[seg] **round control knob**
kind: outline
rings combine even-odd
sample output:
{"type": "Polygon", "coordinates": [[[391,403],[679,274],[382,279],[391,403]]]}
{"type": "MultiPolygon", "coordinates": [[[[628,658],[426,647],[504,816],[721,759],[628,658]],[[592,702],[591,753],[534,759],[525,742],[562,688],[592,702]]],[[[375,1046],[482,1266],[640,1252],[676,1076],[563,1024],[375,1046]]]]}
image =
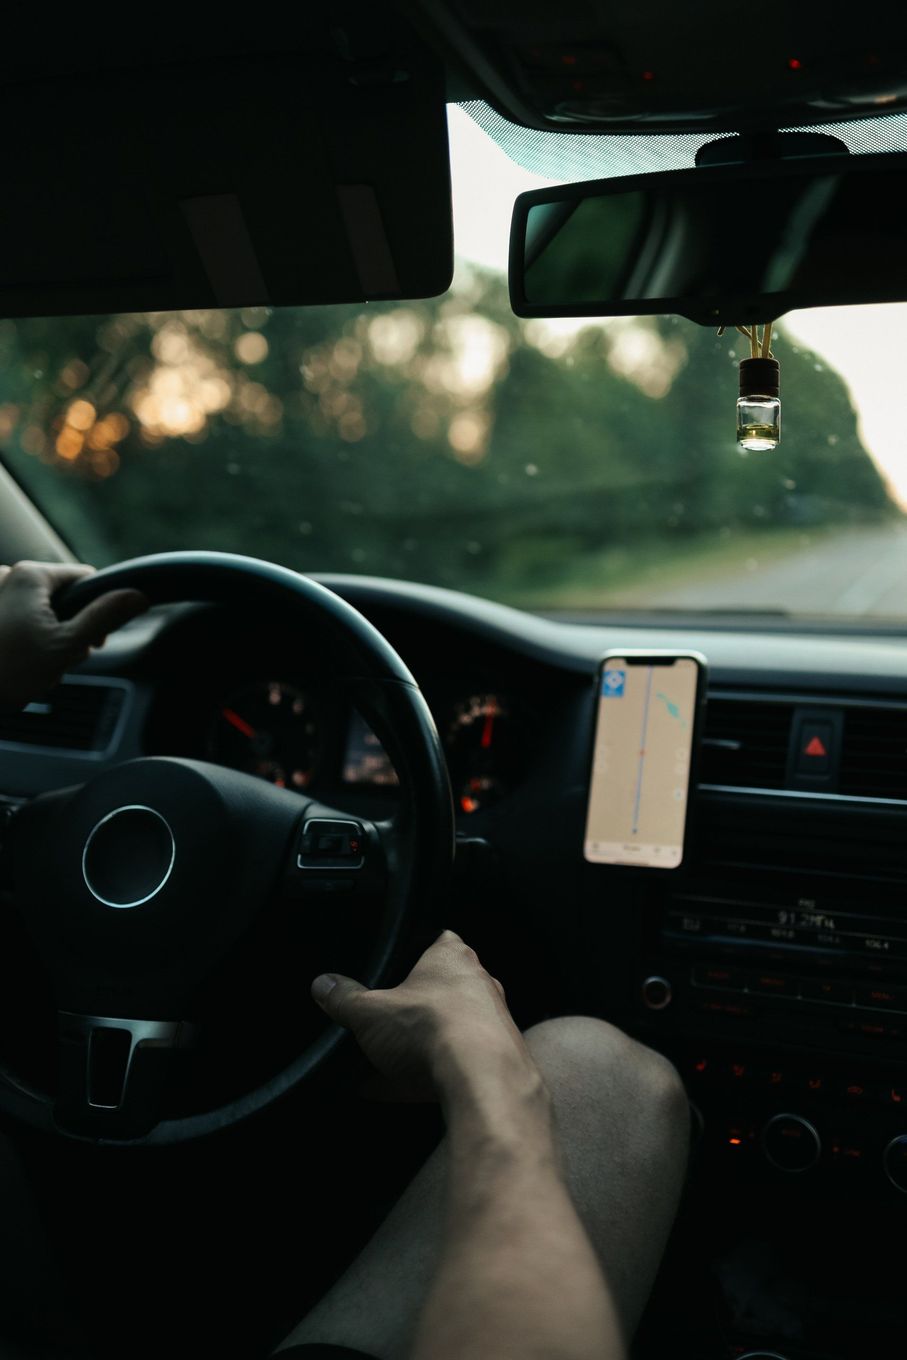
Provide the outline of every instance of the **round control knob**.
{"type": "Polygon", "coordinates": [[[773,1166],[786,1172],[803,1172],[813,1167],[821,1155],[821,1142],[816,1129],[806,1120],[794,1114],[782,1113],[769,1120],[762,1133],[762,1146],[766,1157],[773,1166]]]}
{"type": "Polygon", "coordinates": [[[654,975],[644,979],[641,990],[643,1003],[651,1010],[664,1010],[670,1003],[673,995],[670,982],[662,976],[654,975]]]}
{"type": "Polygon", "coordinates": [[[887,1146],[883,1155],[883,1163],[886,1174],[893,1185],[902,1192],[907,1193],[907,1135],[900,1135],[891,1140],[887,1146]]]}

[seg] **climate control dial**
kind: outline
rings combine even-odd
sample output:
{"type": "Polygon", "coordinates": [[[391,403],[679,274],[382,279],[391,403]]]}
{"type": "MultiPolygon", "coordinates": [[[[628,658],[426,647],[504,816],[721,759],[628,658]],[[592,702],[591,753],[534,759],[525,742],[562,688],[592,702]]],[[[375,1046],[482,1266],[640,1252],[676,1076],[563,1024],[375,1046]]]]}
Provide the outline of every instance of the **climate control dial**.
{"type": "Polygon", "coordinates": [[[789,1172],[800,1172],[808,1170],[817,1163],[821,1154],[821,1141],[815,1128],[809,1121],[795,1114],[781,1113],[769,1120],[762,1132],[762,1146],[766,1157],[774,1167],[789,1172]]]}
{"type": "Polygon", "coordinates": [[[900,1191],[907,1193],[907,1135],[900,1135],[891,1140],[884,1151],[884,1168],[889,1180],[900,1191]]]}

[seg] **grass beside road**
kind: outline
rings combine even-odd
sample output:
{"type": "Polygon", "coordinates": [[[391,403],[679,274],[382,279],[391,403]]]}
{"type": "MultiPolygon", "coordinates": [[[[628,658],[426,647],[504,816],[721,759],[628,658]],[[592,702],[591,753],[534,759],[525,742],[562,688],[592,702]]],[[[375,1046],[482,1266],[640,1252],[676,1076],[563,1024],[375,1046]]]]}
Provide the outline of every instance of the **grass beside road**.
{"type": "Polygon", "coordinates": [[[499,584],[487,594],[518,607],[543,610],[593,610],[616,605],[629,607],[658,605],[661,591],[748,573],[813,547],[836,530],[825,528],[789,528],[714,534],[670,543],[649,541],[612,547],[578,557],[551,571],[547,580],[504,591],[499,584]]]}

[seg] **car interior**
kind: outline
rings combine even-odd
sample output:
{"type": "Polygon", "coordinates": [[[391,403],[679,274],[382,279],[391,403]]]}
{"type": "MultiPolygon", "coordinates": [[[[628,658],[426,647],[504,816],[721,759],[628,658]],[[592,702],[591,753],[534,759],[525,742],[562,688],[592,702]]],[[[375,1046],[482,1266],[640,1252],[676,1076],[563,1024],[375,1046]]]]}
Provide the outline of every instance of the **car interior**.
{"type": "MultiPolygon", "coordinates": [[[[61,618],[119,585],[142,589],[152,606],[20,713],[0,713],[0,1127],[18,1151],[53,1251],[55,1282],[11,1270],[26,1306],[6,1322],[10,1355],[63,1355],[52,1292],[78,1307],[97,1355],[266,1357],[350,1262],[444,1132],[437,1107],[365,1099],[366,1061],[310,1000],[310,980],[325,969],[392,986],[445,926],[460,933],[502,985],[519,1028],[573,1013],[604,1018],[670,1058],[688,1088],[695,1134],[682,1206],[631,1356],[845,1360],[901,1353],[907,1324],[901,1239],[907,1202],[907,579],[872,544],[901,544],[903,508],[875,456],[869,419],[784,320],[802,308],[843,318],[907,302],[907,232],[896,222],[907,185],[907,18],[901,6],[869,4],[853,15],[806,3],[740,9],[521,0],[341,0],[195,30],[147,25],[139,42],[100,17],[52,35],[36,26],[7,59],[6,211],[0,221],[0,562],[93,560],[102,570],[58,596],[61,618]],[[458,119],[521,179],[509,243],[509,296],[455,278],[450,146],[458,119]],[[675,454],[693,491],[665,493],[677,535],[703,468],[734,466],[734,488],[709,501],[721,549],[688,589],[692,536],[662,601],[628,576],[598,602],[582,553],[607,551],[611,527],[647,581],[648,530],[675,454]],[[478,410],[483,380],[426,358],[406,428],[425,454],[388,440],[410,391],[396,375],[444,328],[511,382],[525,363],[524,398],[478,410]],[[601,464],[645,407],[677,422],[633,447],[638,473],[587,490],[578,471],[580,376],[602,408],[601,464]],[[791,578],[809,541],[814,594],[839,574],[840,610],[764,599],[753,583],[791,578]],[[810,421],[813,442],[778,494],[786,519],[764,550],[768,482],[810,421]],[[659,826],[639,845],[645,759],[666,788],[659,826]],[[193,366],[207,413],[192,426],[179,375],[193,366]],[[435,456],[429,401],[449,402],[445,456],[435,456]],[[515,511],[497,492],[517,464],[528,490],[515,511]],[[841,521],[822,521],[821,480],[837,481],[841,521]],[[559,433],[539,412],[558,363],[559,433]],[[536,587],[573,556],[576,590],[536,587]],[[632,382],[632,402],[611,428],[607,394],[632,382]],[[546,547],[527,548],[544,512],[558,521],[546,547]],[[274,437],[293,420],[312,434],[300,447],[274,437]],[[503,586],[481,573],[493,538],[503,586]],[[280,401],[260,373],[282,361],[280,401]],[[589,335],[617,335],[607,363],[589,335]],[[678,707],[679,660],[694,679],[678,707]],[[71,357],[97,337],[98,364],[71,357]]],[[[473,153],[475,222],[495,187],[473,153]]]]}

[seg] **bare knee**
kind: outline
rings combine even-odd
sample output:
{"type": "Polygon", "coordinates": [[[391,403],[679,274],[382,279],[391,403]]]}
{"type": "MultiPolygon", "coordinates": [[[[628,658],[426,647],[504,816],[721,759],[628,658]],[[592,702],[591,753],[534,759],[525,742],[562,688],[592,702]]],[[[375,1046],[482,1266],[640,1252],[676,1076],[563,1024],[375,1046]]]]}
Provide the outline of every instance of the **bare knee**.
{"type": "Polygon", "coordinates": [[[556,1129],[568,1189],[611,1286],[627,1337],[635,1331],[673,1223],[687,1168],[690,1122],[688,1101],[677,1071],[665,1058],[604,1021],[586,1017],[565,1017],[535,1026],[524,1036],[551,1094],[556,1129]]]}
{"type": "Polygon", "coordinates": [[[689,1103],[679,1074],[667,1058],[636,1041],[608,1022],[591,1017],[569,1016],[543,1022],[526,1031],[525,1040],[539,1066],[556,1104],[579,1105],[598,1110],[607,1108],[610,1114],[633,1124],[646,1124],[672,1136],[686,1138],[689,1122],[689,1103]]]}

